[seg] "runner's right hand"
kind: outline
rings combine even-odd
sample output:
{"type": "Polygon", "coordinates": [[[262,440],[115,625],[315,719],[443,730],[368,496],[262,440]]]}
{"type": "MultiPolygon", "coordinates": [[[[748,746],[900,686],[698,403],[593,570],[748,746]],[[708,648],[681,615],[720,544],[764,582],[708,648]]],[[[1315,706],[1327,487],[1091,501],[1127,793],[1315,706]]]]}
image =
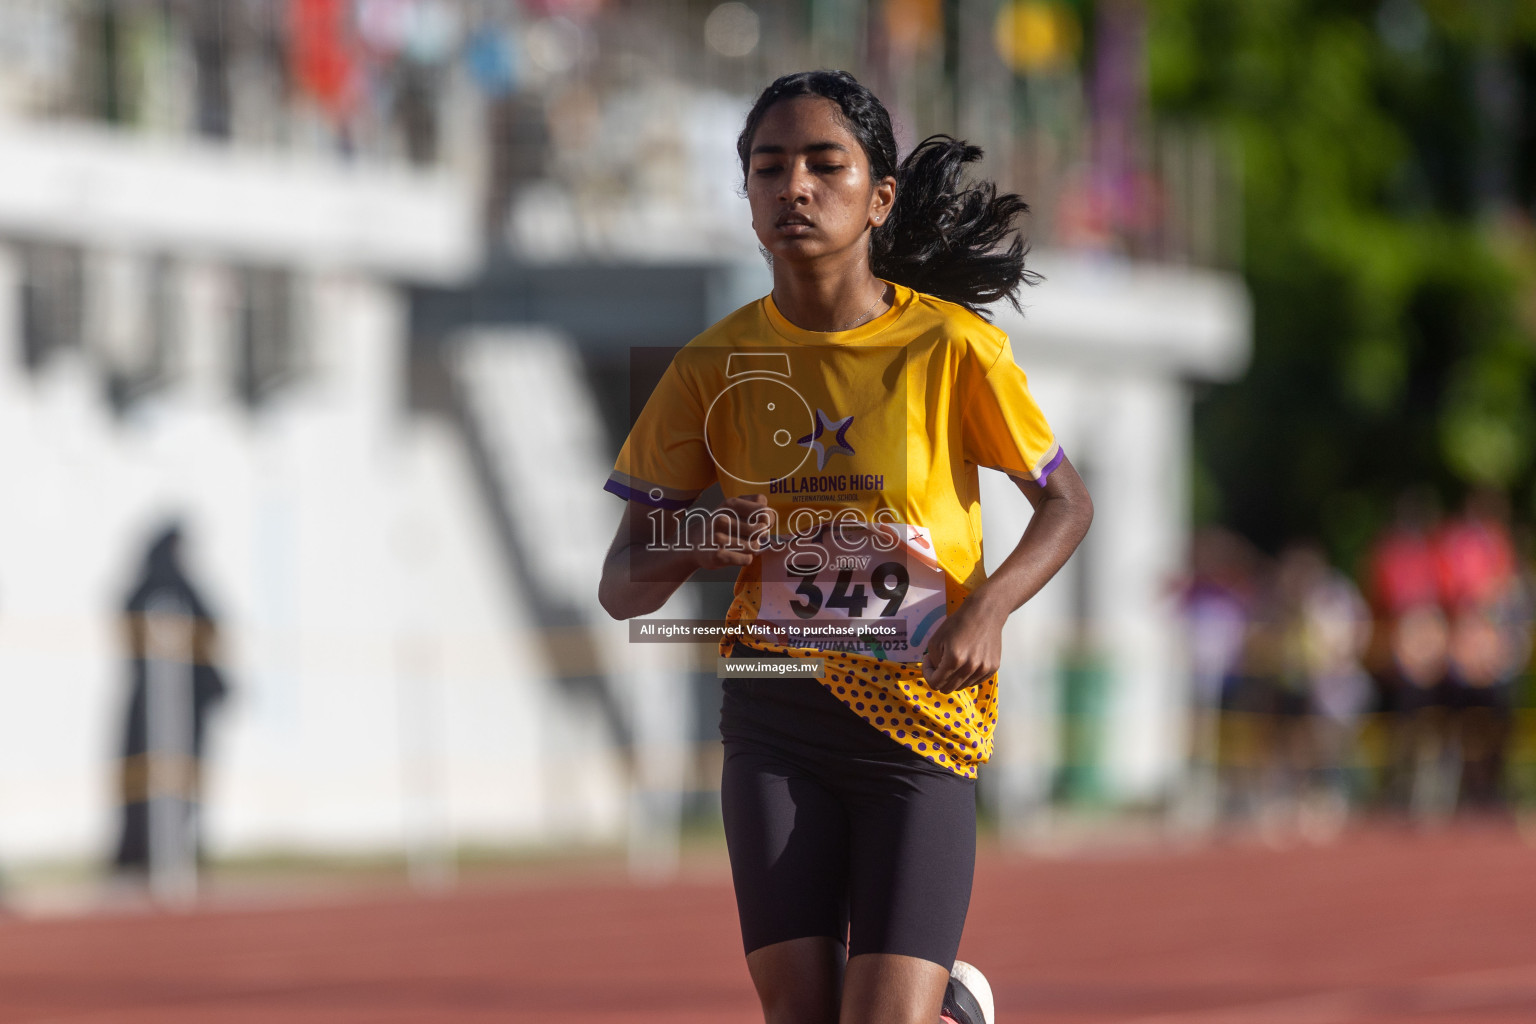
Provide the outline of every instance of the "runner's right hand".
{"type": "Polygon", "coordinates": [[[710,569],[749,565],[760,554],[768,529],[768,503],[765,495],[754,494],[725,499],[710,515],[708,532],[705,541],[697,550],[701,568],[710,569]]]}

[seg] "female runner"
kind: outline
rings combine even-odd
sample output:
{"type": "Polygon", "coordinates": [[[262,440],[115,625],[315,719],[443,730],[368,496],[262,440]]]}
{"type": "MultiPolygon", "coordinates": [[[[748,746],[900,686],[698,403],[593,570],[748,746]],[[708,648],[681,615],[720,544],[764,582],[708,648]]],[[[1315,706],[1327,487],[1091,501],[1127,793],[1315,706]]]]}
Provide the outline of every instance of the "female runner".
{"type": "Polygon", "coordinates": [[[1092,501],[1031,397],[1006,337],[977,311],[1032,281],[1015,224],[1026,204],[988,184],[961,187],[960,170],[982,153],[945,135],[929,138],[899,164],[888,113],[876,97],[844,71],[784,75],[759,96],[737,141],[755,232],[773,267],[773,293],[719,321],[678,353],[633,427],[606,488],[629,502],[605,564],[599,597],[618,619],[654,612],[698,569],[740,567],[728,623],[791,622],[810,631],[721,643],[727,657],[819,660],[820,678],[776,671],[804,666],[774,660],[724,680],[722,807],[747,963],[768,1024],[934,1024],[943,1014],[966,1024],[991,1024],[990,996],[977,971],[955,961],[974,875],[976,767],[990,756],[1003,622],[1061,568],[1089,528],[1092,501]],[[990,578],[982,569],[977,467],[1009,473],[1036,510],[1020,541],[990,578]],[[716,481],[726,497],[713,512],[683,511],[716,481]],[[856,620],[856,639],[831,639],[838,623],[856,620]],[[865,628],[899,623],[900,635],[865,628]]]}

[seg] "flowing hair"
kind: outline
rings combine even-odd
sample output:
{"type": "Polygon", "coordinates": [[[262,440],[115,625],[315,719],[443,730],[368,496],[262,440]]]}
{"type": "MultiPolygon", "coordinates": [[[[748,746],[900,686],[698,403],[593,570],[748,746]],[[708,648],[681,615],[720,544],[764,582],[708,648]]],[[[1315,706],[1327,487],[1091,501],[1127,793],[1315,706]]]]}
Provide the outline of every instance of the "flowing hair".
{"type": "Polygon", "coordinates": [[[888,176],[896,178],[896,200],[890,216],[871,233],[871,269],[876,276],[958,304],[986,318],[984,306],[1005,298],[1019,311],[1018,289],[1039,282],[1039,275],[1024,266],[1027,249],[1016,223],[1029,209],[1022,197],[1013,193],[999,194],[993,181],[961,183],[963,167],[982,158],[982,149],[944,134],[932,135],[917,145],[898,166],[896,143],[888,111],[877,97],[845,70],[820,70],[783,75],[763,90],[750,111],[736,143],[745,185],[753,136],[766,112],[780,100],[804,96],[828,98],[838,106],[844,126],[857,138],[868,158],[874,182],[888,176]]]}

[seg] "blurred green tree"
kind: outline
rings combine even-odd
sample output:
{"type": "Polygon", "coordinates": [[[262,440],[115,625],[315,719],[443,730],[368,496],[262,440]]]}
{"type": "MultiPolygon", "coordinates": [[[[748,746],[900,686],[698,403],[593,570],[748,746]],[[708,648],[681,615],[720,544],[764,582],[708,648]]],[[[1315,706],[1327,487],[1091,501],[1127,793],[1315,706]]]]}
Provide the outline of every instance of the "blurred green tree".
{"type": "Polygon", "coordinates": [[[1536,507],[1536,232],[1536,3],[1523,0],[1148,0],[1150,96],[1159,118],[1195,118],[1214,125],[1241,170],[1244,190],[1244,261],[1256,313],[1254,363],[1243,381],[1206,392],[1196,405],[1196,435],[1207,517],[1232,525],[1270,549],[1297,535],[1320,536],[1344,564],[1354,564],[1404,488],[1428,484],[1449,502],[1470,486],[1490,485],[1515,496],[1518,516],[1529,522],[1536,507]]]}

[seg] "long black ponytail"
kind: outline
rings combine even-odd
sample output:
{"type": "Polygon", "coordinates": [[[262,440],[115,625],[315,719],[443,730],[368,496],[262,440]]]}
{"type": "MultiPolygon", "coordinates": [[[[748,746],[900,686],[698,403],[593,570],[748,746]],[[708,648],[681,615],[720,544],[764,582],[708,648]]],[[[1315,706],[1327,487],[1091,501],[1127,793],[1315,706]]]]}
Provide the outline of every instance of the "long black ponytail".
{"type": "Polygon", "coordinates": [[[981,159],[982,149],[942,134],[926,138],[898,165],[896,144],[888,111],[870,91],[847,72],[824,70],[794,73],[780,77],[763,90],[750,111],[736,145],[746,183],[752,139],[762,118],[777,101],[802,96],[819,96],[837,103],[846,127],[858,139],[870,162],[872,179],[896,178],[896,200],[891,215],[872,232],[871,269],[879,277],[963,305],[985,317],[985,305],[1005,298],[1019,310],[1018,289],[1038,282],[1039,275],[1025,267],[1026,247],[1015,222],[1029,211],[1026,202],[1016,193],[999,194],[993,181],[961,185],[963,166],[981,159]]]}

